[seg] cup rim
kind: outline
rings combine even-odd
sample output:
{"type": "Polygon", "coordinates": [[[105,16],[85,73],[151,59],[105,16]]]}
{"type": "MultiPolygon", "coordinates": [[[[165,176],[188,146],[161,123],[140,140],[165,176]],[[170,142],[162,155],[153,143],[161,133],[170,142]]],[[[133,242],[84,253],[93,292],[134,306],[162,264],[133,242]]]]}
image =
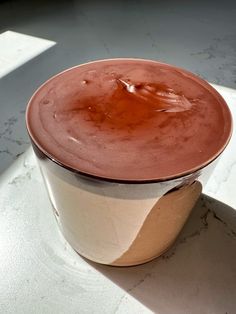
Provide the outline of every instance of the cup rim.
{"type": "Polygon", "coordinates": [[[27,105],[25,116],[25,119],[27,131],[32,142],[43,155],[48,159],[67,170],[77,174],[101,181],[117,183],[128,184],[136,184],[155,183],[169,181],[179,179],[201,171],[204,168],[216,160],[226,148],[232,136],[233,128],[233,120],[231,112],[226,102],[219,92],[205,80],[190,71],[174,65],[162,62],[156,60],[139,58],[129,57],[122,57],[120,58],[112,58],[100,59],[94,60],[77,65],[64,70],[46,80],[43,84],[39,86],[31,97],[27,105]],[[224,144],[213,156],[204,162],[199,165],[175,175],[163,176],[164,177],[145,179],[123,179],[104,176],[100,176],[95,174],[83,171],[67,165],[56,158],[51,154],[44,149],[37,141],[33,135],[30,126],[29,109],[34,99],[39,92],[51,81],[67,72],[72,71],[77,68],[85,66],[90,64],[103,62],[118,61],[116,60],[133,61],[152,62],[156,64],[162,65],[173,69],[178,70],[191,76],[192,79],[197,80],[197,82],[208,89],[213,95],[217,96],[221,105],[225,108],[228,113],[229,132],[226,140],[224,144]]]}

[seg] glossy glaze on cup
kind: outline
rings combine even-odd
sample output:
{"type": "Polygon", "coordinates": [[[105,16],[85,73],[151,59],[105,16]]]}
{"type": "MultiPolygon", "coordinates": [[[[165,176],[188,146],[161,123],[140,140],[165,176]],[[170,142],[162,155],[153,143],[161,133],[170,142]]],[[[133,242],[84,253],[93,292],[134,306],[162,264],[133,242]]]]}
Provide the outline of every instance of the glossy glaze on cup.
{"type": "Polygon", "coordinates": [[[227,145],[231,131],[231,116],[223,99],[210,85],[188,72],[171,66],[151,61],[121,59],[94,62],[71,69],[53,78],[38,90],[32,98],[27,111],[27,120],[28,128],[36,154],[39,158],[41,168],[53,206],[65,237],[78,252],[89,259],[102,263],[122,266],[139,264],[158,256],[171,245],[180,231],[201,192],[201,184],[203,176],[208,177],[215,160],[227,145]]]}
{"type": "Polygon", "coordinates": [[[79,172],[101,178],[119,181],[153,181],[169,179],[191,173],[206,165],[216,157],[223,149],[228,141],[231,127],[230,122],[231,118],[228,108],[221,96],[206,82],[188,72],[178,68],[152,61],[119,59],[95,62],[79,66],[68,70],[58,75],[44,84],[33,96],[27,114],[30,119],[28,123],[30,134],[36,145],[48,156],[57,162],[79,172]]]}

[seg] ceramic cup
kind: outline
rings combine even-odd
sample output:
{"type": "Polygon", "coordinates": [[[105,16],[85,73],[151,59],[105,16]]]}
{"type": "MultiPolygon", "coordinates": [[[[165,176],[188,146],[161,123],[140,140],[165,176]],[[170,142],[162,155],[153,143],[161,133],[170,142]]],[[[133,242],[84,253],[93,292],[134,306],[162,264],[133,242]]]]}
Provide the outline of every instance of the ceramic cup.
{"type": "MultiPolygon", "coordinates": [[[[214,168],[219,157],[225,148],[230,139],[232,127],[231,115],[227,106],[219,94],[205,82],[194,75],[182,69],[148,60],[126,59],[96,61],[67,70],[52,78],[39,88],[29,102],[26,115],[27,128],[31,139],[32,145],[38,161],[57,221],[65,238],[78,253],[91,260],[99,263],[117,266],[124,266],[137,265],[149,261],[165,252],[173,243],[187,220],[202,190],[202,186],[206,183],[214,168]],[[67,74],[82,70],[86,72],[87,66],[91,72],[91,67],[100,63],[112,63],[127,61],[127,66],[134,61],[137,66],[146,62],[151,66],[156,64],[173,72],[178,70],[193,79],[202,86],[207,86],[207,93],[217,97],[217,103],[224,109],[224,118],[221,122],[221,128],[225,135],[216,152],[210,154],[207,161],[200,163],[185,171],[173,173],[165,177],[147,178],[122,177],[101,175],[87,171],[81,170],[80,164],[71,166],[60,158],[60,137],[54,155],[50,149],[50,145],[54,145],[46,132],[41,136],[39,129],[38,121],[44,119],[44,112],[52,109],[47,109],[47,105],[56,106],[58,101],[57,93],[62,93],[59,98],[65,100],[68,96],[61,86],[56,92],[51,90],[60,83],[67,88],[67,74]],[[50,100],[44,98],[49,92],[51,96],[50,100]],[[42,108],[46,104],[46,109],[42,108]]],[[[76,93],[76,85],[72,86],[69,95],[76,93]]],[[[66,129],[62,129],[61,139],[66,129]]],[[[71,115],[79,113],[72,111],[71,115]]],[[[109,168],[109,158],[106,164],[109,168]]],[[[188,124],[185,128],[192,128],[188,124]]],[[[132,92],[131,87],[127,92],[132,92]]]]}

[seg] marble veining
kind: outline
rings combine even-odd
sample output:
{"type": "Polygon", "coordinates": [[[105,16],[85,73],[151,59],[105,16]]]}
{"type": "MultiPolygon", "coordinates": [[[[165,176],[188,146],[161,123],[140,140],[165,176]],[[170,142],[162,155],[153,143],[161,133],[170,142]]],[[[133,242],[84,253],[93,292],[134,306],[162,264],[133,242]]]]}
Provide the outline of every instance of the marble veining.
{"type": "Polygon", "coordinates": [[[25,174],[16,176],[14,179],[9,182],[8,183],[8,184],[13,185],[18,185],[25,181],[26,180],[30,180],[32,176],[31,170],[33,170],[33,167],[32,169],[26,172],[25,174]]]}
{"type": "MultiPolygon", "coordinates": [[[[12,161],[12,162],[20,156],[26,150],[30,143],[29,139],[27,138],[22,137],[21,132],[20,135],[18,129],[21,122],[22,118],[24,118],[25,110],[20,110],[18,114],[13,116],[10,116],[4,123],[0,122],[0,158],[3,166],[5,160],[12,161]]],[[[6,169],[0,169],[0,173],[1,171],[6,169]]]]}
{"type": "Polygon", "coordinates": [[[11,135],[12,133],[12,129],[15,124],[18,120],[19,119],[14,116],[13,116],[11,117],[5,122],[4,123],[4,128],[2,132],[0,132],[0,136],[3,136],[7,134],[7,135],[11,135]]]}
{"type": "Polygon", "coordinates": [[[23,162],[22,162],[21,166],[23,170],[22,172],[11,179],[8,183],[9,185],[13,185],[18,186],[23,183],[30,181],[32,177],[34,171],[36,167],[36,165],[34,165],[30,164],[26,158],[23,158],[23,162]]]}
{"type": "Polygon", "coordinates": [[[224,219],[219,216],[218,215],[212,208],[213,201],[208,197],[206,195],[202,196],[199,202],[201,203],[201,209],[205,209],[205,213],[204,211],[200,216],[200,220],[201,224],[198,228],[199,229],[194,230],[189,234],[183,237],[179,237],[176,242],[172,249],[171,249],[166,253],[161,256],[162,259],[167,261],[172,257],[173,257],[175,253],[178,248],[178,246],[196,237],[200,236],[202,232],[206,232],[210,226],[213,220],[216,220],[218,224],[220,224],[224,226],[224,231],[227,235],[231,237],[236,238],[236,229],[235,229],[228,225],[228,223],[224,221],[224,219]]]}
{"type": "MultiPolygon", "coordinates": [[[[209,45],[210,46],[205,47],[200,50],[195,52],[191,52],[190,55],[197,58],[200,62],[204,60],[208,62],[214,69],[215,73],[214,74],[214,78],[210,79],[213,83],[219,84],[228,85],[236,84],[236,73],[235,68],[236,64],[235,60],[236,46],[236,40],[234,35],[228,35],[226,36],[213,38],[209,45]],[[230,72],[230,80],[227,78],[230,72]]],[[[198,73],[203,77],[202,73],[198,73]]]]}

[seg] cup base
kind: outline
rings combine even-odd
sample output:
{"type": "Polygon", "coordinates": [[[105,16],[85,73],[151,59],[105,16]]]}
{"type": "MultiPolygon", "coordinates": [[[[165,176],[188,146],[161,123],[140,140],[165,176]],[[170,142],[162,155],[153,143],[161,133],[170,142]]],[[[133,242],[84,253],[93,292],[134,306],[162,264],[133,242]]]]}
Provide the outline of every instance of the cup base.
{"type": "Polygon", "coordinates": [[[160,257],[168,251],[174,244],[176,240],[176,238],[167,248],[158,254],[143,260],[132,262],[134,263],[127,263],[123,264],[119,263],[104,263],[93,260],[92,259],[87,257],[83,255],[77,251],[72,247],[72,248],[77,254],[83,258],[84,258],[89,261],[97,264],[109,266],[113,267],[122,267],[120,268],[129,267],[133,267],[145,264],[154,260],[160,257]]]}
{"type": "MultiPolygon", "coordinates": [[[[106,241],[102,242],[103,246],[95,246],[96,240],[93,238],[89,240],[90,248],[85,246],[83,241],[72,232],[78,228],[71,229],[69,224],[64,224],[66,220],[60,221],[60,212],[58,217],[55,211],[55,216],[64,237],[74,250],[79,254],[87,259],[100,264],[106,265],[126,267],[129,266],[134,266],[146,263],[160,256],[168,250],[176,240],[188,218],[193,208],[201,193],[202,187],[201,183],[198,181],[194,181],[191,185],[182,187],[177,190],[172,191],[162,196],[156,203],[150,211],[136,237],[127,250],[117,258],[111,259],[103,248],[107,243],[106,241]]],[[[111,248],[107,244],[107,252],[110,252],[111,248]]],[[[117,251],[120,247],[116,247],[117,251]]]]}

